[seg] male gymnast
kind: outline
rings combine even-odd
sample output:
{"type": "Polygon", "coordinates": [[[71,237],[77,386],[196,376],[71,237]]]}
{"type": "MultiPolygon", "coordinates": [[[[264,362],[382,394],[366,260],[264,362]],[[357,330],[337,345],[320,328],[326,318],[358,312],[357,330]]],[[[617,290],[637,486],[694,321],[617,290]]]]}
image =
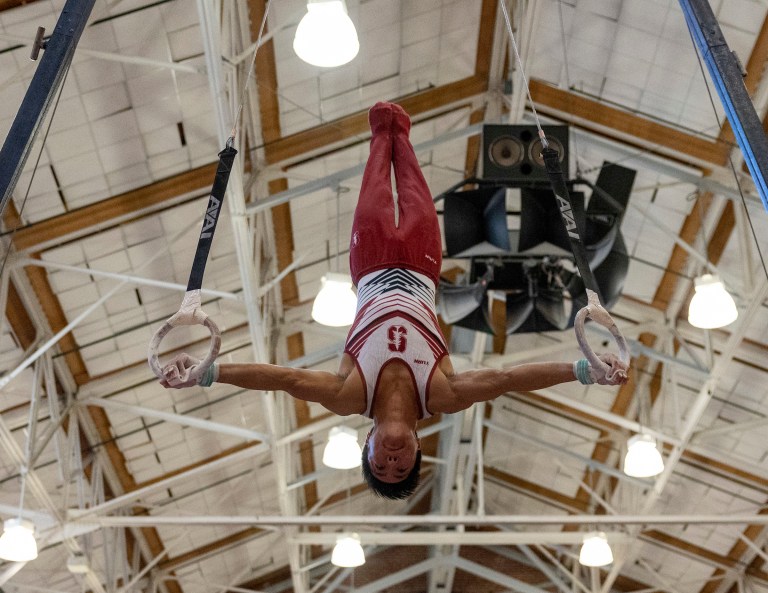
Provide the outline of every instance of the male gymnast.
{"type": "MultiPolygon", "coordinates": [[[[363,414],[375,422],[367,436],[362,457],[363,475],[373,491],[384,498],[401,499],[409,497],[418,486],[421,452],[416,430],[418,421],[438,413],[454,413],[470,407],[473,403],[491,400],[510,391],[531,391],[578,379],[587,385],[597,379],[585,359],[573,363],[557,362],[526,363],[503,369],[480,369],[454,373],[435,310],[435,297],[441,268],[442,246],[437,214],[430,193],[409,139],[410,118],[399,105],[379,102],[368,112],[372,134],[370,149],[352,229],[350,248],[350,268],[358,293],[357,311],[337,373],[256,363],[238,364],[213,364],[197,383],[208,387],[215,381],[248,389],[270,391],[281,390],[298,399],[319,403],[337,415],[363,414]],[[398,195],[398,223],[390,180],[393,167],[398,195]]],[[[182,353],[164,368],[163,387],[181,388],[196,385],[187,375],[198,361],[182,353]]],[[[617,357],[607,353],[599,357],[612,368],[625,368],[617,357]]],[[[618,373],[614,384],[626,382],[626,373],[618,373]]],[[[611,384],[607,379],[598,378],[598,383],[611,384]]]]}

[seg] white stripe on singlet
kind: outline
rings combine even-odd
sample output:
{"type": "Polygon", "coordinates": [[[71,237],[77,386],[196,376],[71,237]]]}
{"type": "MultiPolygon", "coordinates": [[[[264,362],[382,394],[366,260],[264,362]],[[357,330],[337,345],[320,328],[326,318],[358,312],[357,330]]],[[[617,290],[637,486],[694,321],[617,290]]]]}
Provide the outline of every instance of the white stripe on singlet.
{"type": "Polygon", "coordinates": [[[363,330],[376,320],[392,314],[407,316],[425,328],[435,336],[444,350],[446,348],[442,334],[439,328],[435,307],[436,287],[429,277],[414,271],[405,269],[384,269],[365,275],[358,283],[358,300],[356,317],[347,339],[348,344],[363,330]]]}

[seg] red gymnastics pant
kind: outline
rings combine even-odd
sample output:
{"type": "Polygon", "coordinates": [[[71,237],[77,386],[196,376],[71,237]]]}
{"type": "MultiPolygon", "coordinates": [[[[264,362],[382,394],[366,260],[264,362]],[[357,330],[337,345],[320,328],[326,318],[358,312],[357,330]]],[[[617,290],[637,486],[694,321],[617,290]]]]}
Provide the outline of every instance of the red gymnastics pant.
{"type": "Polygon", "coordinates": [[[438,284],[441,266],[442,246],[439,224],[432,197],[409,139],[410,119],[400,106],[388,103],[378,103],[369,111],[369,120],[373,134],[359,198],[354,217],[350,247],[350,265],[352,277],[355,284],[368,273],[384,268],[404,268],[424,274],[438,284]],[[391,167],[394,167],[399,212],[398,225],[395,227],[395,207],[391,182],[391,167]]]}

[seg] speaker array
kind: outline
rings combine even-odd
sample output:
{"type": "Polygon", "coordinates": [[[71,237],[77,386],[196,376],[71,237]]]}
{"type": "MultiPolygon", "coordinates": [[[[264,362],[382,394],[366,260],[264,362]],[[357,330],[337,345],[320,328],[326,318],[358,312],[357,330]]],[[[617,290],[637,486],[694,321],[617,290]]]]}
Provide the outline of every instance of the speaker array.
{"type": "MultiPolygon", "coordinates": [[[[482,179],[503,182],[511,186],[519,186],[549,182],[541,153],[543,145],[536,126],[530,125],[510,125],[488,124],[483,127],[483,140],[482,179]]],[[[542,126],[549,145],[558,152],[564,173],[568,176],[568,126],[542,126]]]]}

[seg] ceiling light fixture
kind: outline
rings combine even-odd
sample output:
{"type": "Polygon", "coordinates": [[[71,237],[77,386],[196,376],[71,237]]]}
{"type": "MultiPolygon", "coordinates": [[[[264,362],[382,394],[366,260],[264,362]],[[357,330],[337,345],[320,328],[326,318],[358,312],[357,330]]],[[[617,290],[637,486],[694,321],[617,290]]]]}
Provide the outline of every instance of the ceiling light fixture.
{"type": "Polygon", "coordinates": [[[321,289],[314,301],[311,314],[312,318],[317,322],[324,325],[335,327],[351,325],[355,317],[357,302],[357,298],[352,289],[351,277],[347,274],[328,272],[321,280],[321,289]]]}
{"type": "Polygon", "coordinates": [[[34,535],[34,525],[31,521],[18,517],[5,520],[3,533],[0,537],[0,557],[4,560],[18,562],[25,562],[33,560],[38,556],[37,544],[34,535]]]}
{"type": "Polygon", "coordinates": [[[717,275],[705,274],[695,280],[695,293],[691,300],[688,315],[688,322],[695,327],[706,329],[711,329],[723,327],[737,320],[738,314],[733,297],[727,291],[717,275]]]}
{"type": "Polygon", "coordinates": [[[579,560],[580,564],[590,567],[599,567],[608,565],[613,562],[613,555],[605,533],[603,532],[591,532],[585,534],[579,556],[579,560]]]}
{"type": "Polygon", "coordinates": [[[345,426],[332,427],[329,433],[328,441],[325,447],[322,459],[323,464],[334,469],[351,469],[361,465],[362,450],[358,442],[358,434],[356,430],[345,426]]]}
{"type": "Polygon", "coordinates": [[[331,561],[333,565],[341,567],[356,567],[365,564],[365,555],[358,534],[354,533],[347,533],[341,535],[337,538],[335,546],[332,552],[331,561]]]}
{"type": "Polygon", "coordinates": [[[347,12],[344,0],[309,0],[307,4],[307,12],[298,25],[293,42],[293,49],[299,58],[312,65],[322,67],[336,67],[346,64],[356,57],[360,47],[355,27],[347,12]]]}
{"type": "Polygon", "coordinates": [[[664,468],[664,464],[661,454],[657,448],[655,439],[649,435],[645,434],[636,434],[628,440],[628,449],[625,457],[623,470],[626,475],[633,477],[643,478],[656,476],[662,472],[664,468]]]}

